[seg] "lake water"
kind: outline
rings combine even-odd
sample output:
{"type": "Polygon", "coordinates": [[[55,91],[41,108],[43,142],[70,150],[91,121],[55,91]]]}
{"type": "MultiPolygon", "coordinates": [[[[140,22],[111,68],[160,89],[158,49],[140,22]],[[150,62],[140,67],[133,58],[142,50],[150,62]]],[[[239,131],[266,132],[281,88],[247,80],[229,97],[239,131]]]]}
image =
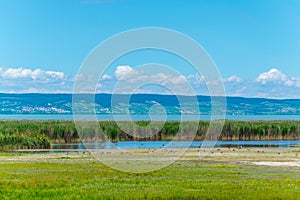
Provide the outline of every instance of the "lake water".
{"type": "MultiPolygon", "coordinates": [[[[140,149],[167,148],[165,147],[172,148],[184,148],[190,144],[189,148],[198,148],[202,145],[202,141],[122,141],[124,142],[110,143],[112,142],[100,143],[87,143],[57,144],[53,144],[51,149],[63,149],[74,150],[95,149],[113,149],[117,148],[126,149],[140,149]]],[[[287,148],[300,147],[300,140],[281,140],[277,141],[217,141],[215,147],[224,147],[241,148],[245,148],[249,147],[254,148],[259,148],[263,147],[272,148],[287,148]]]]}
{"type": "MultiPolygon", "coordinates": [[[[13,120],[73,120],[73,114],[54,114],[50,115],[44,114],[13,114],[11,115],[0,115],[0,119],[13,120]]],[[[225,119],[234,120],[300,120],[300,115],[227,115],[225,119]]],[[[211,118],[216,119],[221,119],[223,116],[216,115],[210,116],[212,115],[203,115],[199,116],[195,115],[184,115],[184,120],[210,120],[211,118]]],[[[113,120],[116,118],[119,120],[131,120],[125,115],[115,115],[117,116],[101,114],[103,115],[97,115],[97,120],[113,120]]],[[[131,119],[136,121],[139,120],[150,120],[151,118],[147,115],[130,115],[131,119]]],[[[181,120],[181,115],[167,115],[166,120],[172,121],[173,120],[181,120]]],[[[155,115],[151,120],[164,120],[166,116],[155,115]]],[[[92,115],[82,115],[78,117],[81,119],[92,119],[92,115]]]]}

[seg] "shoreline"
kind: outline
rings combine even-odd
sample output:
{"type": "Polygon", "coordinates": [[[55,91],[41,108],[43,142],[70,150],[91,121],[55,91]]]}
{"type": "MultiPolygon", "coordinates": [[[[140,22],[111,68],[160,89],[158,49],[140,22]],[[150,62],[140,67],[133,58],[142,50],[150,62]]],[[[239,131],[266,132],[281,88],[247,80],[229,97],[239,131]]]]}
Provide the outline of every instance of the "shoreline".
{"type": "MultiPolygon", "coordinates": [[[[233,115],[217,115],[204,114],[200,115],[182,115],[186,120],[184,121],[210,121],[212,116],[213,120],[223,119],[231,121],[300,121],[300,114],[276,114],[272,115],[268,114],[262,115],[249,114],[233,115]]],[[[0,120],[11,121],[16,120],[27,121],[25,120],[32,121],[74,121],[73,114],[35,114],[6,114],[0,115],[0,120]]],[[[100,121],[114,121],[114,116],[116,116],[119,121],[128,121],[132,120],[135,121],[151,121],[149,120],[158,121],[164,121],[166,117],[162,116],[155,116],[161,118],[155,119],[151,119],[147,114],[141,115],[135,115],[137,114],[130,115],[130,120],[128,120],[128,116],[120,114],[112,115],[114,114],[96,114],[97,120],[100,121]]],[[[166,121],[181,121],[181,115],[169,114],[166,119],[166,121]]],[[[91,119],[94,120],[94,115],[84,114],[77,116],[77,120],[82,119],[83,121],[91,119]]]]}
{"type": "Polygon", "coordinates": [[[204,162],[222,162],[225,164],[232,164],[232,163],[245,165],[259,165],[275,167],[300,167],[300,147],[298,148],[247,148],[243,149],[233,148],[229,149],[227,148],[207,148],[195,149],[193,148],[184,150],[179,148],[159,149],[126,149],[121,151],[116,149],[102,149],[92,152],[85,151],[77,152],[60,152],[57,149],[57,153],[42,149],[38,150],[17,151],[9,152],[0,152],[0,164],[8,162],[70,162],[74,161],[75,163],[80,160],[83,161],[97,161],[98,154],[103,153],[108,157],[115,159],[119,158],[121,163],[123,159],[127,162],[135,162],[135,158],[130,156],[126,159],[123,154],[152,156],[150,155],[154,152],[160,152],[163,159],[164,158],[170,156],[172,157],[175,152],[184,152],[175,162],[186,162],[191,161],[204,162]]]}

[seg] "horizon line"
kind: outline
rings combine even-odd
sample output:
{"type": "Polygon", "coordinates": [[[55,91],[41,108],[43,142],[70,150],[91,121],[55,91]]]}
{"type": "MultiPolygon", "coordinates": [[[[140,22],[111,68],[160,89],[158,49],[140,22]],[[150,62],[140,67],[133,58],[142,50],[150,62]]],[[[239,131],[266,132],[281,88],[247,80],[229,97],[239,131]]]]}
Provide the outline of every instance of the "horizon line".
{"type": "MultiPolygon", "coordinates": [[[[6,92],[0,92],[0,95],[4,95],[2,94],[9,95],[25,95],[30,94],[49,95],[151,95],[170,96],[174,96],[191,97],[195,97],[191,95],[186,95],[180,94],[178,95],[174,94],[170,94],[152,93],[142,93],[126,94],[122,94],[104,93],[76,93],[58,92],[59,93],[51,92],[48,93],[44,92],[6,92]]],[[[233,96],[228,95],[224,96],[214,96],[212,97],[231,98],[236,98],[253,99],[257,99],[276,100],[300,100],[300,96],[299,98],[284,98],[266,97],[253,97],[237,96],[233,96]]],[[[197,94],[196,97],[210,97],[212,96],[201,94],[197,94]]]]}

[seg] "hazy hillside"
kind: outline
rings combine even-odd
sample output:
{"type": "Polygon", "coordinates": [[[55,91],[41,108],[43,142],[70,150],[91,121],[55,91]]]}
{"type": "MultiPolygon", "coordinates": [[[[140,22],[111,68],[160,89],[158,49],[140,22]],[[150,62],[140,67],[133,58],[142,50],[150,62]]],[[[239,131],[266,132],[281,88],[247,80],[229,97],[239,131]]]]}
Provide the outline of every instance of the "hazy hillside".
{"type": "MultiPolygon", "coordinates": [[[[72,114],[72,94],[0,94],[0,114],[72,114]]],[[[300,100],[280,100],[255,98],[227,97],[227,114],[232,115],[254,115],[293,114],[300,114],[300,100]]],[[[180,96],[184,106],[180,106],[179,102],[176,96],[170,95],[138,94],[131,96],[130,100],[129,111],[132,114],[147,114],[150,107],[160,104],[165,108],[168,114],[197,114],[195,107],[197,104],[193,103],[193,98],[186,96],[180,96]]],[[[96,102],[95,107],[98,114],[109,114],[113,112],[117,114],[125,113],[127,105],[126,100],[128,96],[124,95],[117,95],[113,98],[117,100],[113,107],[111,104],[111,95],[107,94],[97,94],[95,98],[96,102]]],[[[198,102],[201,114],[210,114],[210,97],[204,96],[198,96],[198,102]]],[[[84,107],[82,112],[85,112],[84,107]]]]}

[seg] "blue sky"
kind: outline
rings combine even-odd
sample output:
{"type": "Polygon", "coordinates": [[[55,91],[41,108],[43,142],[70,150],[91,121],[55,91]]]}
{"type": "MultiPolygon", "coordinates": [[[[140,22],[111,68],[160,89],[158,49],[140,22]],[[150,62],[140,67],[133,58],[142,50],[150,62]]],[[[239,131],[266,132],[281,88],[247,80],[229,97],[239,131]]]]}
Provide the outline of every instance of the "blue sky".
{"type": "MultiPolygon", "coordinates": [[[[285,98],[300,98],[300,1],[296,0],[238,0],[172,1],[96,0],[68,0],[64,1],[56,0],[41,1],[37,0],[0,0],[0,77],[1,81],[0,92],[71,92],[72,84],[81,64],[92,49],[104,40],[113,35],[129,29],[145,27],[160,27],[172,29],[183,33],[194,39],[205,48],[217,65],[224,80],[227,94],[234,96],[285,98]]],[[[109,92],[117,80],[117,67],[128,66],[132,68],[139,64],[156,61],[166,63],[183,74],[195,87],[198,94],[205,94],[205,90],[199,81],[195,81],[196,76],[191,68],[185,67],[183,62],[171,56],[152,52],[145,52],[117,60],[108,70],[106,81],[100,84],[99,92],[109,92]]]]}

